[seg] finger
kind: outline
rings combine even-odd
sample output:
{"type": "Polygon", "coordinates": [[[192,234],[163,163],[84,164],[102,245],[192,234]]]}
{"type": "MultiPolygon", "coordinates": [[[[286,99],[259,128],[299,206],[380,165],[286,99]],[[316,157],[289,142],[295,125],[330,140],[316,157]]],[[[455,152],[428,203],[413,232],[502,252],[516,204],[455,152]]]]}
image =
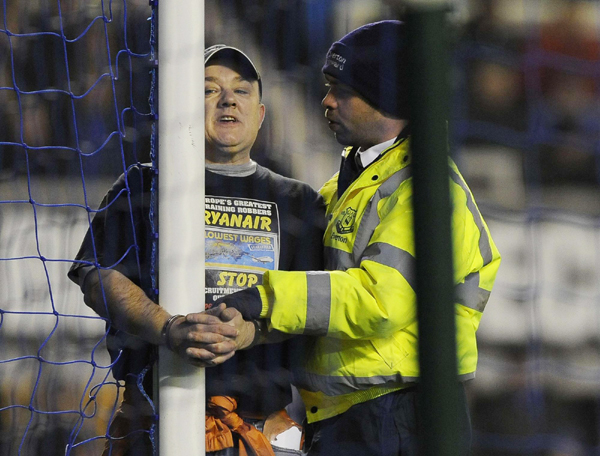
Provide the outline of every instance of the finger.
{"type": "Polygon", "coordinates": [[[211,344],[225,342],[232,339],[230,337],[236,337],[236,335],[221,334],[217,332],[213,331],[193,331],[188,333],[186,337],[186,341],[191,344],[211,344]]]}
{"type": "Polygon", "coordinates": [[[215,366],[213,364],[209,362],[205,362],[192,359],[187,359],[186,361],[190,364],[196,367],[205,368],[211,367],[215,366]]]}
{"type": "MultiPolygon", "coordinates": [[[[199,348],[206,350],[212,353],[217,356],[224,355],[228,353],[236,351],[237,347],[234,341],[230,340],[226,340],[228,341],[219,342],[211,344],[205,344],[199,348]]],[[[189,347],[194,349],[194,346],[189,347]]]]}
{"type": "Polygon", "coordinates": [[[195,366],[207,368],[214,367],[218,365],[223,363],[234,356],[235,352],[222,356],[216,357],[211,360],[201,360],[193,358],[187,358],[187,362],[195,366]]]}
{"type": "Polygon", "coordinates": [[[216,365],[210,362],[200,361],[192,359],[187,359],[186,361],[190,364],[196,367],[204,368],[208,368],[216,366],[216,365]]]}
{"type": "Polygon", "coordinates": [[[210,361],[210,365],[217,365],[221,364],[230,359],[235,355],[235,351],[234,351],[227,354],[215,357],[215,358],[210,361]]]}
{"type": "Polygon", "coordinates": [[[227,323],[223,323],[219,321],[219,324],[196,324],[191,326],[187,329],[188,335],[193,335],[190,337],[197,337],[204,333],[210,334],[211,333],[221,335],[227,337],[237,337],[240,331],[233,326],[227,323]]]}
{"type": "Polygon", "coordinates": [[[220,315],[220,319],[224,322],[227,322],[233,320],[236,316],[241,315],[239,311],[236,309],[232,307],[227,307],[229,308],[224,309],[220,315]]]}
{"type": "Polygon", "coordinates": [[[189,347],[185,350],[184,357],[188,362],[192,363],[201,362],[209,362],[218,356],[223,356],[221,355],[217,355],[206,349],[197,347],[189,347]]]}
{"type": "Polygon", "coordinates": [[[219,316],[220,314],[226,307],[225,303],[220,303],[218,306],[212,307],[208,309],[201,313],[212,315],[219,316]]]}
{"type": "Polygon", "coordinates": [[[211,324],[217,324],[222,323],[221,319],[218,316],[208,312],[213,309],[209,309],[209,311],[198,313],[191,313],[185,316],[188,323],[211,324]]]}
{"type": "Polygon", "coordinates": [[[195,361],[209,363],[219,363],[225,360],[231,358],[235,354],[235,350],[225,349],[217,353],[214,353],[208,349],[195,347],[190,347],[186,349],[185,353],[189,360],[190,361],[195,361]]]}

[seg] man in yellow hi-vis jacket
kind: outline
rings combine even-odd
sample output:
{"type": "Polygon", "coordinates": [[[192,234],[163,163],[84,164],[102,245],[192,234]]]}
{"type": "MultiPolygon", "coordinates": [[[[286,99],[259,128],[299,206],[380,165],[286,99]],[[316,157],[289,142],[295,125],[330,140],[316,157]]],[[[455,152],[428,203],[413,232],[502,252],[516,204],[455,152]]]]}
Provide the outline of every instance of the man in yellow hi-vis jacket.
{"type": "MultiPolygon", "coordinates": [[[[276,331],[312,336],[312,343],[296,380],[305,404],[308,424],[306,446],[309,455],[417,455],[419,374],[417,318],[414,274],[415,252],[413,222],[410,138],[407,120],[405,50],[406,42],[404,25],[397,21],[384,21],[364,26],[350,33],[330,47],[323,70],[329,89],[322,103],[331,129],[340,143],[347,146],[343,153],[341,170],[319,190],[327,203],[328,224],[324,237],[326,270],[309,272],[267,271],[262,285],[223,298],[232,309],[223,312],[238,327],[237,350],[266,340],[265,333],[276,331]]],[[[471,192],[454,163],[449,161],[449,172],[452,212],[458,374],[461,381],[474,377],[477,363],[476,332],[500,263],[500,256],[471,192]]],[[[469,452],[471,430],[463,386],[459,383],[464,410],[459,417],[463,455],[469,452]]]]}

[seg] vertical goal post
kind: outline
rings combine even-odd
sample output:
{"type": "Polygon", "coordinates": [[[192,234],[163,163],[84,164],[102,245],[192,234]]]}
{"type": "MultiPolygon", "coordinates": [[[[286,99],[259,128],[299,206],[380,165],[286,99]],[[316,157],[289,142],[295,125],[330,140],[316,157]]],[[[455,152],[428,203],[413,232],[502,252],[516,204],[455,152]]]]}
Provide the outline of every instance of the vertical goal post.
{"type": "Polygon", "coordinates": [[[422,429],[419,436],[421,454],[425,456],[458,456],[458,403],[456,349],[451,222],[451,210],[448,167],[448,139],[447,122],[449,118],[449,58],[446,37],[449,3],[442,0],[409,0],[407,4],[407,21],[410,79],[414,200],[414,215],[418,319],[421,380],[422,429]]]}
{"type": "MultiPolygon", "coordinates": [[[[204,310],[204,98],[202,94],[204,71],[204,1],[200,0],[158,1],[158,98],[159,108],[158,129],[159,201],[159,303],[171,314],[185,314],[204,310]]],[[[159,432],[159,456],[187,454],[205,455],[205,409],[204,370],[190,365],[162,346],[159,352],[158,370],[159,432]]]]}

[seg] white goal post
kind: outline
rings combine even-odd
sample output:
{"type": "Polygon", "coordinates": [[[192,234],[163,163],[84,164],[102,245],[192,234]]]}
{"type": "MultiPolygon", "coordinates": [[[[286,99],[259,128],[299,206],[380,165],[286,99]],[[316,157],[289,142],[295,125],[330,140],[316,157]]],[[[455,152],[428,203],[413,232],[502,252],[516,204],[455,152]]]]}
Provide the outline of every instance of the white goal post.
{"type": "MultiPolygon", "coordinates": [[[[159,300],[161,305],[172,314],[186,314],[204,309],[204,99],[203,92],[204,66],[204,0],[177,0],[160,2],[158,10],[158,92],[159,114],[158,123],[159,193],[159,300]]],[[[159,456],[171,456],[184,454],[205,455],[205,405],[204,370],[188,365],[168,350],[161,347],[158,366],[159,440],[159,456]]]]}

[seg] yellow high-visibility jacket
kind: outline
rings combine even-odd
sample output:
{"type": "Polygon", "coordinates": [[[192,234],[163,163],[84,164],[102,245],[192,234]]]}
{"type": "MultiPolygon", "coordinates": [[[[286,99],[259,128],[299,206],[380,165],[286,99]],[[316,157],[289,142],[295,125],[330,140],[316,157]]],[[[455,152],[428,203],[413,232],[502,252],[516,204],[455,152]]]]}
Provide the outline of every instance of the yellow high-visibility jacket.
{"type": "MultiPolygon", "coordinates": [[[[271,327],[284,333],[312,335],[314,339],[297,380],[310,422],[322,420],[343,412],[353,405],[408,386],[419,378],[416,308],[411,163],[408,140],[399,140],[383,152],[383,156],[367,167],[338,200],[336,175],[319,190],[327,204],[328,226],[324,236],[326,270],[309,272],[267,271],[259,288],[263,304],[262,317],[269,318],[271,327]]],[[[491,291],[500,262],[500,256],[470,191],[454,163],[450,160],[450,189],[453,208],[451,225],[453,239],[458,373],[462,380],[474,377],[477,362],[476,331],[491,291]]]]}

